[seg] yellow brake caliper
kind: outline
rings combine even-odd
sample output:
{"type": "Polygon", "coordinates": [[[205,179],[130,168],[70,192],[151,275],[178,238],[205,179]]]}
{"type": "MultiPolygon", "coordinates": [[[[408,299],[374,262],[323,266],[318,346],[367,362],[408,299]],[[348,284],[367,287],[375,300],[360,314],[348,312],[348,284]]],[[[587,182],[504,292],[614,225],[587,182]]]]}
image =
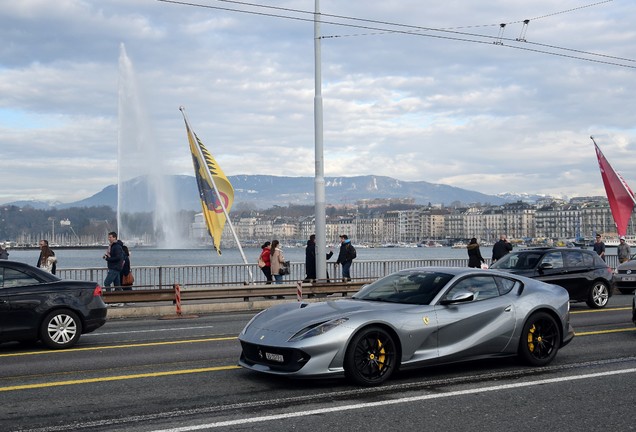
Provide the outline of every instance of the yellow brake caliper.
{"type": "Polygon", "coordinates": [[[379,339],[377,340],[378,344],[378,356],[377,363],[380,370],[384,367],[385,357],[386,353],[383,345],[381,341],[379,339]]]}

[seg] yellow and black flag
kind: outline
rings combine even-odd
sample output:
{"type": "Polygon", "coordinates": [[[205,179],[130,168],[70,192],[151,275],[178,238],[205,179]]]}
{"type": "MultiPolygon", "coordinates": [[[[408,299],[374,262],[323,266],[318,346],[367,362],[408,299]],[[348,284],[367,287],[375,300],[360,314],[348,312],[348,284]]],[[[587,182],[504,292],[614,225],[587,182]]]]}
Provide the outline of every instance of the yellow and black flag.
{"type": "Polygon", "coordinates": [[[203,213],[209,233],[213,240],[215,250],[221,255],[220,245],[222,233],[234,199],[234,190],[228,179],[213,157],[193,131],[185,115],[183,107],[180,108],[184,117],[189,144],[192,155],[195,174],[200,196],[203,213]]]}

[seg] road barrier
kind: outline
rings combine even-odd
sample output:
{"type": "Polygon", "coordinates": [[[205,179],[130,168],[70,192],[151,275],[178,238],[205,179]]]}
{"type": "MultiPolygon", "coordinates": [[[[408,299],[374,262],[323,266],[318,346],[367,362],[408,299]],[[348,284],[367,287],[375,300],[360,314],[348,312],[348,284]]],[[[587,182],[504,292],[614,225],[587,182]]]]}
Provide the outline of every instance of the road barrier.
{"type": "Polygon", "coordinates": [[[337,282],[317,281],[313,283],[306,283],[299,281],[295,284],[273,284],[251,285],[228,287],[182,286],[175,284],[173,289],[136,289],[129,291],[108,291],[103,293],[104,301],[109,304],[116,303],[172,302],[177,305],[177,314],[180,315],[182,301],[209,300],[223,301],[240,299],[246,302],[256,299],[283,296],[290,296],[295,297],[300,301],[304,298],[334,296],[347,296],[360,290],[363,286],[373,281],[369,279],[354,279],[349,282],[337,282]]]}
{"type": "Polygon", "coordinates": [[[181,306],[181,289],[179,284],[175,284],[173,285],[174,289],[174,291],[176,310],[176,314],[180,317],[182,313],[181,306]]]}

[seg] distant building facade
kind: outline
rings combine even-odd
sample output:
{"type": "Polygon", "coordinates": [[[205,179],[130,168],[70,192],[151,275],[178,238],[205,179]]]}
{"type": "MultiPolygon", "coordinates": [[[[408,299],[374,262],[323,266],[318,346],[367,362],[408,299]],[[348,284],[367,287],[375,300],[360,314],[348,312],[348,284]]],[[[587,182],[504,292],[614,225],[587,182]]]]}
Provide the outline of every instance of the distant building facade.
{"type": "MultiPolygon", "coordinates": [[[[616,229],[607,200],[603,197],[589,197],[584,199],[578,198],[567,202],[559,200],[543,201],[535,205],[519,201],[498,206],[476,206],[453,208],[425,206],[402,210],[377,211],[378,201],[364,201],[359,208],[350,210],[350,214],[326,217],[326,242],[337,245],[340,234],[347,234],[353,242],[374,245],[397,243],[418,243],[434,240],[447,241],[462,241],[475,237],[481,242],[495,242],[501,234],[506,234],[508,238],[523,241],[530,239],[542,239],[559,240],[584,238],[591,239],[598,232],[607,237],[616,236],[616,229]]],[[[269,217],[258,214],[231,220],[241,242],[248,244],[259,244],[268,240],[277,239],[284,243],[304,244],[311,234],[315,234],[315,216],[307,216],[299,218],[281,217],[269,217]]],[[[191,237],[197,241],[210,241],[203,218],[198,214],[190,229],[191,237]]],[[[223,239],[224,247],[234,245],[234,239],[226,223],[223,239]]],[[[628,232],[636,234],[636,218],[633,214],[628,232]]]]}

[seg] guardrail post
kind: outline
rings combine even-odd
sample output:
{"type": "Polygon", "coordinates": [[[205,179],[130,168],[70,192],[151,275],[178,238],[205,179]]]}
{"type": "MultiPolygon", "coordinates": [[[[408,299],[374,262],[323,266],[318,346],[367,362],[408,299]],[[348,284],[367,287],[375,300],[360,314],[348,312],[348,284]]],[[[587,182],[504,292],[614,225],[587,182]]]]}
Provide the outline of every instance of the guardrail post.
{"type": "Polygon", "coordinates": [[[181,298],[180,285],[178,284],[174,284],[173,286],[175,294],[176,313],[179,317],[180,316],[182,315],[181,306],[181,298]]]}
{"type": "Polygon", "coordinates": [[[302,281],[297,281],[296,285],[297,291],[297,301],[302,301],[302,281]]]}

